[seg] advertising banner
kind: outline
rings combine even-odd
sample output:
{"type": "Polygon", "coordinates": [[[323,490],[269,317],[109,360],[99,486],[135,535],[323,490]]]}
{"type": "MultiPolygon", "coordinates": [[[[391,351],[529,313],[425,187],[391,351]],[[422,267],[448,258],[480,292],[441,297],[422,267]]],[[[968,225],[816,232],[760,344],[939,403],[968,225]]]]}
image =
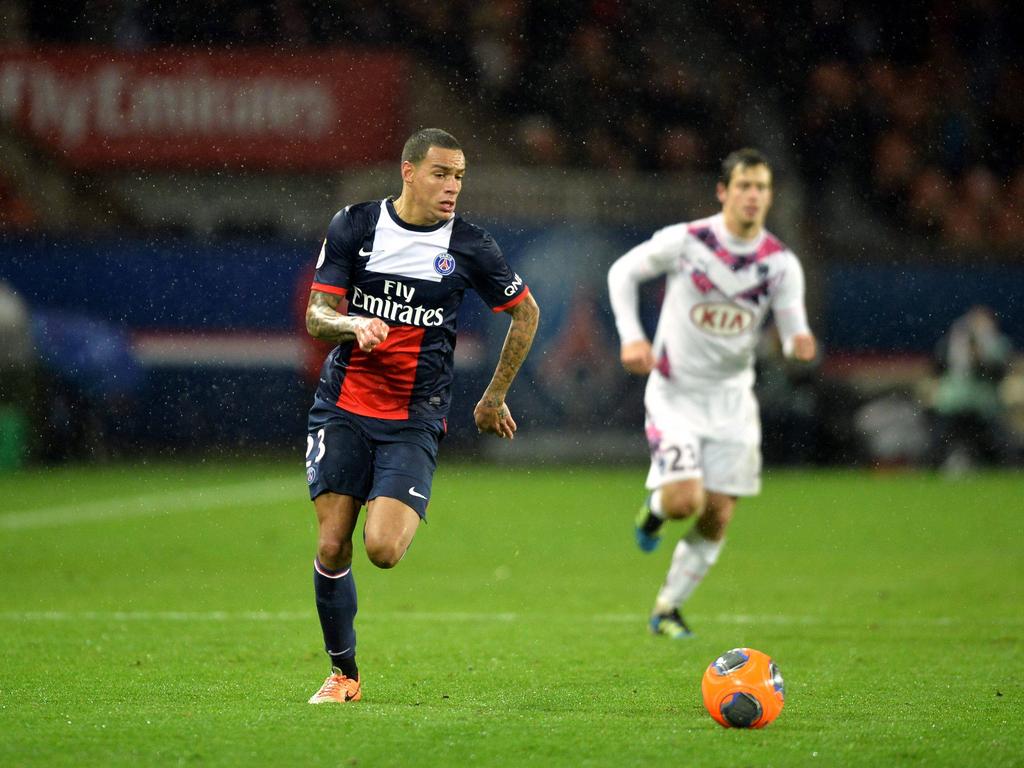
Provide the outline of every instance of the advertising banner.
{"type": "Polygon", "coordinates": [[[113,168],[330,170],[396,159],[405,136],[406,60],[400,54],[332,49],[289,54],[257,49],[240,52],[208,52],[171,49],[135,53],[101,48],[50,49],[0,48],[0,120],[52,150],[69,166],[85,169],[113,168]]]}

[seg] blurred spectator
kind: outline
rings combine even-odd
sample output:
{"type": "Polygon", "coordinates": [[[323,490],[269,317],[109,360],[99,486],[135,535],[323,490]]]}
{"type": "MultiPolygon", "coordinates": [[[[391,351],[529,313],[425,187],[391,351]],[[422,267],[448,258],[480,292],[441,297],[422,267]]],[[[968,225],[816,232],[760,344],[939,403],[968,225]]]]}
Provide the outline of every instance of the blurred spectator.
{"type": "Polygon", "coordinates": [[[854,421],[866,457],[875,468],[890,468],[921,465],[926,460],[930,446],[926,417],[919,405],[908,395],[898,392],[890,392],[869,401],[856,410],[854,421]]]}
{"type": "Polygon", "coordinates": [[[515,110],[514,93],[522,76],[524,51],[522,29],[525,3],[514,0],[487,0],[474,7],[469,28],[475,30],[470,46],[470,51],[477,74],[477,82],[481,95],[500,108],[509,111],[515,110]]]}
{"type": "Polygon", "coordinates": [[[617,170],[619,166],[616,158],[617,150],[616,143],[610,132],[601,125],[593,125],[586,129],[581,144],[583,164],[596,169],[617,170]]]}
{"type": "Polygon", "coordinates": [[[841,146],[850,136],[860,132],[856,111],[858,91],[853,71],[844,62],[830,61],[818,65],[809,75],[799,127],[794,126],[805,172],[811,181],[821,181],[834,172],[837,155],[842,155],[841,146]]]}
{"type": "Polygon", "coordinates": [[[0,280],[0,369],[5,370],[28,365],[32,358],[32,345],[29,327],[29,316],[27,307],[22,299],[5,283],[0,280]]]}
{"type": "Polygon", "coordinates": [[[33,360],[32,344],[28,309],[23,300],[4,283],[0,281],[0,472],[18,467],[26,457],[32,396],[33,360]]]}
{"type": "Polygon", "coordinates": [[[127,451],[143,380],[142,369],[132,350],[128,332],[105,322],[68,311],[49,310],[35,312],[32,318],[33,337],[44,375],[45,391],[42,395],[43,423],[41,430],[43,459],[51,460],[86,457],[101,460],[127,451]]]}
{"type": "Polygon", "coordinates": [[[528,115],[519,121],[517,128],[518,136],[517,144],[521,161],[531,165],[552,166],[562,166],[566,160],[565,145],[560,134],[548,118],[542,115],[528,115]]]}
{"type": "Polygon", "coordinates": [[[9,185],[0,173],[0,231],[9,230],[26,230],[37,224],[38,216],[26,200],[14,190],[13,186],[9,185]]]}
{"type": "Polygon", "coordinates": [[[970,248],[981,248],[988,244],[993,231],[1000,202],[998,184],[994,174],[985,166],[975,165],[962,176],[956,202],[947,206],[944,233],[948,242],[955,245],[970,248]]]}
{"type": "Polygon", "coordinates": [[[684,126],[666,128],[661,134],[658,141],[658,165],[662,168],[669,170],[693,170],[699,167],[705,155],[702,141],[696,132],[684,126]]]}
{"type": "Polygon", "coordinates": [[[912,223],[919,232],[928,235],[941,233],[943,224],[942,213],[950,208],[954,196],[952,183],[939,167],[931,166],[922,171],[911,183],[909,202],[909,215],[912,223]]]}
{"type": "Polygon", "coordinates": [[[998,207],[994,224],[995,230],[994,234],[997,244],[1005,247],[1018,246],[1024,245],[1024,166],[1020,166],[1011,181],[998,207]]]}
{"type": "Polygon", "coordinates": [[[959,473],[979,463],[1000,463],[1008,457],[1008,438],[1005,421],[1006,414],[1000,395],[1000,386],[1009,369],[1012,351],[1009,339],[1001,333],[991,310],[978,305],[956,320],[937,347],[936,360],[940,370],[940,378],[932,405],[937,419],[938,431],[938,457],[944,469],[959,473]]]}

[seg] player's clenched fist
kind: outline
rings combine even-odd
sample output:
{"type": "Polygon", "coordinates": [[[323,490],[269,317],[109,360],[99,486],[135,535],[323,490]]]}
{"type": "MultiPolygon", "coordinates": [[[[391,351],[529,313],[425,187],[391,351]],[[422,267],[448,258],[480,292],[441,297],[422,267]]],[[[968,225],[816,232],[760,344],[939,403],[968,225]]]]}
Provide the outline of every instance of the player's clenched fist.
{"type": "Polygon", "coordinates": [[[620,352],[620,359],[623,366],[629,373],[640,375],[648,375],[654,367],[654,359],[651,345],[646,339],[622,344],[620,352]]]}
{"type": "Polygon", "coordinates": [[[787,355],[799,361],[808,362],[814,360],[816,353],[816,345],[814,336],[810,334],[795,334],[783,348],[787,355]]]}
{"type": "Polygon", "coordinates": [[[479,401],[474,410],[474,419],[480,433],[486,433],[495,434],[502,438],[513,439],[517,426],[507,406],[503,401],[497,403],[485,398],[479,401]]]}
{"type": "Polygon", "coordinates": [[[387,338],[389,329],[388,325],[381,319],[375,317],[371,318],[356,318],[354,324],[354,330],[357,342],[361,350],[365,352],[370,352],[387,338]]]}

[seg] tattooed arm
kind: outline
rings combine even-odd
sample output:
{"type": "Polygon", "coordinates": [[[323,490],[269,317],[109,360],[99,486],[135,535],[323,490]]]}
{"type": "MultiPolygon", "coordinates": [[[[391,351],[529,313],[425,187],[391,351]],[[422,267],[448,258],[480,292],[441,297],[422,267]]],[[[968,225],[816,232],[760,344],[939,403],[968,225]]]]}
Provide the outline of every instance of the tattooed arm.
{"type": "Polygon", "coordinates": [[[355,340],[363,351],[370,352],[388,337],[388,325],[378,318],[358,317],[340,314],[337,310],[341,296],[312,289],[307,306],[305,317],[307,332],[314,338],[335,343],[343,343],[355,340]]]}
{"type": "Polygon", "coordinates": [[[531,346],[539,322],[539,308],[531,293],[525,299],[506,311],[511,317],[511,323],[492,379],[474,410],[474,418],[479,431],[492,433],[504,438],[512,439],[517,428],[504,399],[531,346]]]}

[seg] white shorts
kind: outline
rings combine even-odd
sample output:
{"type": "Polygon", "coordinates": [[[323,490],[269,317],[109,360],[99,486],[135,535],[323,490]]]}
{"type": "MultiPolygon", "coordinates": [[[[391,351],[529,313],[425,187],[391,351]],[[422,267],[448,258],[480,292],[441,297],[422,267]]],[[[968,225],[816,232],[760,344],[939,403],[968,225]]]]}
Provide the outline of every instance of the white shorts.
{"type": "Polygon", "coordinates": [[[645,487],[652,490],[675,481],[702,477],[705,489],[734,496],[751,496],[760,493],[762,459],[760,450],[761,428],[758,403],[750,387],[693,388],[682,390],[669,384],[659,376],[652,376],[645,393],[646,431],[652,460],[645,487]]]}

